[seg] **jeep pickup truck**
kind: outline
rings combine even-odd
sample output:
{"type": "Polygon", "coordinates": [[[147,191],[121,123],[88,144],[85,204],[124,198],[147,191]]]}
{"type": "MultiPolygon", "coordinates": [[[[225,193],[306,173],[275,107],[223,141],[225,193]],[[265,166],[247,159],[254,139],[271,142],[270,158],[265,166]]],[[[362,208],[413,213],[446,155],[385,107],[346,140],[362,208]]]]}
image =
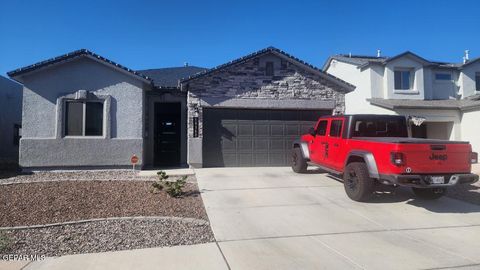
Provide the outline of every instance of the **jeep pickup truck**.
{"type": "Polygon", "coordinates": [[[386,115],[344,115],[321,117],[313,128],[298,140],[293,142],[292,157],[292,170],[298,173],[306,172],[308,165],[316,166],[328,172],[342,177],[346,194],[354,201],[367,201],[375,191],[375,185],[382,184],[386,185],[411,187],[416,196],[426,199],[437,199],[444,195],[448,187],[460,184],[478,182],[479,176],[471,173],[471,164],[478,161],[478,154],[472,151],[471,145],[467,142],[416,138],[409,137],[408,118],[404,116],[386,115]]]}

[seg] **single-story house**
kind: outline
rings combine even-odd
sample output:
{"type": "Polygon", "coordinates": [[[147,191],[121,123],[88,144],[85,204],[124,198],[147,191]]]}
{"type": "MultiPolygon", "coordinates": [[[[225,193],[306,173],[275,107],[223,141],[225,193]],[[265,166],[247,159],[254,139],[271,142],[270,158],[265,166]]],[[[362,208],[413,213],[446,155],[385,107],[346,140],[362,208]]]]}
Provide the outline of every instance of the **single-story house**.
{"type": "Polygon", "coordinates": [[[20,165],[26,168],[129,167],[132,154],[139,156],[141,167],[174,167],[181,166],[204,167],[227,166],[276,166],[287,165],[292,140],[307,130],[319,116],[327,114],[340,114],[344,112],[344,94],[353,91],[354,86],[329,74],[276,48],[270,47],[208,70],[192,66],[137,71],[125,67],[85,49],[76,51],[9,72],[9,76],[24,85],[23,104],[23,133],[20,142],[20,165]]]}
{"type": "Polygon", "coordinates": [[[0,125],[1,129],[0,134],[0,170],[5,169],[12,169],[16,167],[18,163],[19,143],[21,132],[22,108],[22,86],[19,84],[7,78],[0,76],[0,108],[3,110],[0,114],[0,125]]]}

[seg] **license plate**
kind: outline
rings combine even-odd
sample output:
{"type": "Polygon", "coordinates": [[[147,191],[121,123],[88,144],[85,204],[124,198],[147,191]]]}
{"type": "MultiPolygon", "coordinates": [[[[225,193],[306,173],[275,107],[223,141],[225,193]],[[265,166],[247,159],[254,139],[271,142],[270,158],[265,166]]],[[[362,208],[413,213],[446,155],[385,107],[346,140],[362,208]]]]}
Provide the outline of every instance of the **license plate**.
{"type": "Polygon", "coordinates": [[[444,184],[445,177],[443,176],[431,176],[430,179],[431,180],[431,184],[444,184]]]}

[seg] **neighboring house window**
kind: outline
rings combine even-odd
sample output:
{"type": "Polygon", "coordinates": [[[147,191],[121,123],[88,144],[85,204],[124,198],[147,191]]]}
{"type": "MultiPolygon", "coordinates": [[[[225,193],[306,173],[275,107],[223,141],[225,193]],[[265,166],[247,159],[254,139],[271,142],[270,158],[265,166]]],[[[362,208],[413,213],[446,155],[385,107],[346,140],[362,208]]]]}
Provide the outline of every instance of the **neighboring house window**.
{"type": "Polygon", "coordinates": [[[412,85],[412,71],[410,70],[395,70],[394,73],[394,86],[396,90],[410,90],[412,85]]]}
{"type": "Polygon", "coordinates": [[[478,74],[477,72],[475,78],[476,84],[476,90],[479,91],[480,91],[480,72],[478,74]]]}
{"type": "Polygon", "coordinates": [[[65,129],[65,136],[103,136],[103,102],[83,101],[67,101],[66,104],[65,129]]]}
{"type": "Polygon", "coordinates": [[[265,73],[266,76],[273,76],[274,74],[274,63],[272,62],[266,62],[265,73]]]}
{"type": "Polygon", "coordinates": [[[447,73],[436,73],[435,76],[435,80],[440,81],[451,81],[452,79],[452,78],[451,74],[447,73]]]}
{"type": "Polygon", "coordinates": [[[340,137],[342,125],[343,121],[341,120],[334,120],[331,122],[330,129],[330,136],[333,137],[340,137]]]}
{"type": "Polygon", "coordinates": [[[19,143],[21,136],[21,125],[17,124],[14,124],[14,129],[13,133],[14,131],[13,138],[13,144],[17,146],[19,145],[19,143]]]}

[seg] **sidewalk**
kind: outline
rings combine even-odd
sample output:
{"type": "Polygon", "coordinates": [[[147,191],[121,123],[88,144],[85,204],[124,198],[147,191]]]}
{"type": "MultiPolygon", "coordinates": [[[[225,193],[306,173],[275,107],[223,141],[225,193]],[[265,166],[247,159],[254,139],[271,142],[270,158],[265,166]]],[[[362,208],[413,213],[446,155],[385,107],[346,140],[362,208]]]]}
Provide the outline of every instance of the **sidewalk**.
{"type": "Polygon", "coordinates": [[[110,269],[118,270],[129,269],[203,269],[228,269],[228,268],[216,243],[198,244],[197,245],[142,249],[112,252],[71,255],[53,258],[49,258],[43,261],[32,262],[22,269],[31,270],[54,270],[67,269],[71,270],[110,269]]]}

